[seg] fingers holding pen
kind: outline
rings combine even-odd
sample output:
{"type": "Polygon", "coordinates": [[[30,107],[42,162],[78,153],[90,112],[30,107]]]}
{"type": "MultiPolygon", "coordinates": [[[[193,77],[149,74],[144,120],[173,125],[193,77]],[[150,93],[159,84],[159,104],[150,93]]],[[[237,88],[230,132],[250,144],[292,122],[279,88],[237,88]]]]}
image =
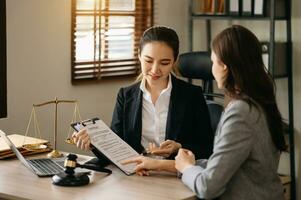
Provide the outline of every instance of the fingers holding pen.
{"type": "Polygon", "coordinates": [[[161,156],[168,157],[174,153],[177,153],[178,149],[182,148],[181,147],[181,144],[173,140],[166,140],[159,145],[161,146],[156,146],[155,143],[149,143],[149,151],[151,154],[161,156]]]}
{"type": "Polygon", "coordinates": [[[167,140],[165,141],[160,144],[160,148],[165,148],[171,145],[174,141],[170,140],[167,140]]]}

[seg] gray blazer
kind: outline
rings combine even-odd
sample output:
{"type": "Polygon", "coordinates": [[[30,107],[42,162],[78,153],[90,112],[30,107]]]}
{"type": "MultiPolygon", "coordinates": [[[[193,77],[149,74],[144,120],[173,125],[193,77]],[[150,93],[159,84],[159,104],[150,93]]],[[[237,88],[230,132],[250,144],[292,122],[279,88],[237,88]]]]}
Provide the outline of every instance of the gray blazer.
{"type": "Polygon", "coordinates": [[[283,189],[279,178],[277,174],[278,163],[280,154],[273,143],[263,111],[257,109],[253,106],[251,107],[245,102],[241,100],[234,100],[229,103],[224,112],[218,125],[215,137],[213,153],[208,160],[198,160],[195,166],[188,168],[183,172],[182,181],[201,198],[209,199],[216,198],[227,200],[239,199],[248,200],[275,200],[284,199],[283,194],[283,189]]]}

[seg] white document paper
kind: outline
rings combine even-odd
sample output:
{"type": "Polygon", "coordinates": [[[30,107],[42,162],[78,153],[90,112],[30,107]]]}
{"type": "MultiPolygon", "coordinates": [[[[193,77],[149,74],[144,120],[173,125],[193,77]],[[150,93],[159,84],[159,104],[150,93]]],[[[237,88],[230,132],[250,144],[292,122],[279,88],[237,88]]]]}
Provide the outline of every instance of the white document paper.
{"type": "Polygon", "coordinates": [[[139,156],[139,154],[129,145],[124,141],[107,126],[102,120],[99,119],[94,121],[94,123],[87,123],[84,127],[87,131],[89,135],[91,140],[91,144],[96,147],[99,151],[111,161],[118,167],[128,175],[133,174],[134,172],[134,167],[137,165],[134,163],[125,165],[121,164],[123,160],[139,156]]]}

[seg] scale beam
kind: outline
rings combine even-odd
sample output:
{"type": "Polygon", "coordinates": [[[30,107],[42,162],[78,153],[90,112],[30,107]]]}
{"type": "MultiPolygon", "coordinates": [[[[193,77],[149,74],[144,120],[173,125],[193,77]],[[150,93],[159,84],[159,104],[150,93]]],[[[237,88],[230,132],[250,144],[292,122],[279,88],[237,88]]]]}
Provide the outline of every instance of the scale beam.
{"type": "MultiPolygon", "coordinates": [[[[76,100],[58,100],[56,97],[54,100],[48,101],[38,104],[33,104],[33,107],[41,107],[46,105],[55,104],[54,121],[54,146],[53,151],[48,154],[48,157],[54,158],[59,157],[63,156],[62,155],[57,149],[57,142],[58,124],[57,116],[58,110],[58,104],[63,103],[71,103],[75,104],[75,111],[72,119],[72,123],[75,117],[76,119],[76,113],[80,119],[81,118],[79,113],[77,103],[79,102],[76,100]]],[[[68,134],[68,138],[67,141],[69,140],[71,141],[68,134]]],[[[72,142],[67,142],[70,143],[72,142]]]]}

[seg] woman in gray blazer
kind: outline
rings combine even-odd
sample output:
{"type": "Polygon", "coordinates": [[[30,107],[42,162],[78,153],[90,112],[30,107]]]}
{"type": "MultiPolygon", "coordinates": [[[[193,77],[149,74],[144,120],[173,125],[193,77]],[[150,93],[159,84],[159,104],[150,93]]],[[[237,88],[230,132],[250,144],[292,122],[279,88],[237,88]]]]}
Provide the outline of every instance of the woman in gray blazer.
{"type": "Polygon", "coordinates": [[[286,148],[282,131],[282,121],[280,113],[276,104],[274,86],[273,80],[267,72],[262,60],[261,50],[261,46],[255,35],[250,31],[242,26],[234,25],[218,34],[213,41],[212,46],[212,54],[211,58],[213,62],[212,72],[217,82],[218,88],[223,89],[228,100],[225,103],[225,109],[218,126],[215,136],[213,153],[208,160],[199,160],[195,161],[195,156],[191,151],[184,149],[180,149],[176,157],[175,161],[158,161],[150,158],[140,157],[127,161],[124,163],[137,162],[136,170],[139,174],[148,175],[149,170],[158,170],[178,171],[182,173],[182,181],[201,198],[210,199],[214,198],[225,199],[264,200],[269,199],[274,200],[283,199],[282,186],[277,173],[280,152],[286,148]]]}

